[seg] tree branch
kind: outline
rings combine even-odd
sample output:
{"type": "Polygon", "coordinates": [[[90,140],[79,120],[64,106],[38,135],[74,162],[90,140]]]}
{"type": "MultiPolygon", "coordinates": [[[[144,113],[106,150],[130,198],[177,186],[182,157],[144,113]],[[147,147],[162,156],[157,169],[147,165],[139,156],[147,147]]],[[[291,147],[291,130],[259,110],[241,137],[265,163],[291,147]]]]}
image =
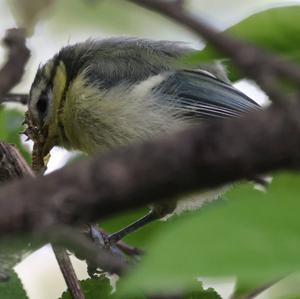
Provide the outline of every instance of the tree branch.
{"type": "Polygon", "coordinates": [[[128,265],[121,255],[114,254],[110,251],[95,245],[92,241],[82,234],[79,233],[78,230],[65,226],[53,226],[46,230],[38,232],[37,238],[41,238],[45,240],[51,241],[56,246],[63,246],[73,251],[75,255],[80,254],[80,256],[88,261],[88,264],[91,264],[98,268],[102,270],[110,273],[114,273],[120,275],[124,273],[127,269],[128,265]]]}
{"type": "Polygon", "coordinates": [[[22,178],[26,176],[33,176],[33,172],[19,152],[14,146],[0,141],[0,183],[4,183],[10,180],[22,178]]]}
{"type": "Polygon", "coordinates": [[[199,18],[193,16],[184,10],[183,1],[140,0],[128,0],[128,1],[143,7],[157,12],[168,17],[177,23],[182,25],[206,40],[219,51],[229,56],[235,65],[248,77],[254,80],[269,96],[274,101],[281,101],[286,98],[286,94],[280,90],[278,82],[278,76],[284,76],[294,82],[296,86],[300,86],[300,70],[298,66],[278,56],[266,52],[240,40],[238,40],[228,34],[219,32],[208,25],[199,18]]]}
{"type": "Polygon", "coordinates": [[[29,178],[3,186],[0,191],[0,234],[6,234],[18,232],[33,231],[42,226],[47,227],[54,224],[92,223],[96,220],[118,212],[152,203],[165,201],[172,197],[189,192],[216,187],[233,181],[249,178],[259,174],[282,169],[298,169],[300,160],[300,134],[299,103],[282,105],[274,105],[266,110],[249,114],[243,118],[230,119],[207,122],[174,135],[116,151],[71,165],[44,177],[29,178]]]}
{"type": "Polygon", "coordinates": [[[24,94],[10,93],[12,94],[8,94],[4,96],[3,95],[1,102],[12,102],[19,103],[23,105],[26,105],[28,102],[29,95],[28,94],[24,94]]]}
{"type": "MultiPolygon", "coordinates": [[[[0,231],[2,235],[50,228],[56,225],[91,222],[101,217],[106,217],[115,212],[152,203],[165,201],[169,198],[193,191],[216,187],[236,180],[248,178],[258,174],[281,169],[299,169],[300,155],[298,151],[300,144],[300,122],[299,118],[300,104],[293,103],[284,105],[275,105],[265,111],[253,113],[242,119],[219,120],[199,126],[171,136],[117,151],[69,166],[46,177],[28,178],[2,186],[0,193],[0,231]]],[[[243,70],[246,75],[253,79],[274,98],[282,100],[284,96],[273,86],[277,75],[283,75],[296,83],[300,84],[300,72],[298,68],[287,62],[258,50],[253,47],[214,30],[185,12],[182,7],[183,1],[170,2],[139,0],[130,0],[135,3],[162,13],[191,29],[205,38],[216,47],[232,58],[233,62],[243,70]]],[[[5,94],[20,80],[29,52],[25,46],[25,39],[17,28],[8,32],[5,42],[10,49],[8,61],[0,71],[0,96],[5,94]]],[[[57,255],[59,261],[67,261],[66,268],[70,265],[65,253],[57,255]]],[[[124,268],[117,263],[114,270],[122,272],[124,268]]],[[[18,165],[14,173],[22,172],[22,165],[18,165]]],[[[7,172],[3,174],[3,179],[10,174],[11,169],[7,168],[7,172]]],[[[80,240],[78,244],[82,246],[86,244],[80,240]]],[[[109,263],[107,267],[111,267],[111,259],[109,263]]],[[[68,270],[64,273],[73,272],[68,270]]]]}
{"type": "Polygon", "coordinates": [[[2,101],[2,97],[8,93],[20,80],[24,72],[25,66],[30,56],[30,51],[26,48],[25,43],[25,30],[18,28],[7,30],[6,35],[3,40],[4,45],[9,49],[8,58],[6,62],[0,71],[0,104],[2,101]]]}
{"type": "Polygon", "coordinates": [[[52,248],[59,266],[70,293],[73,299],[85,299],[85,297],[82,291],[75,272],[73,267],[69,256],[64,248],[61,248],[54,245],[52,245],[52,248]]]}

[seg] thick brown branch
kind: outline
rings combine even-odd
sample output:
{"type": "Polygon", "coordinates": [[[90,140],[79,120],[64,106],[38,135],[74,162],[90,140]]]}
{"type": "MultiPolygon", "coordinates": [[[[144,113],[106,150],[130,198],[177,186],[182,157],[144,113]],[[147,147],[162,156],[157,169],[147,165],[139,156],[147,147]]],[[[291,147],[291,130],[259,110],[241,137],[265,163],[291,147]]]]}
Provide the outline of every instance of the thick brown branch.
{"type": "Polygon", "coordinates": [[[160,202],[187,192],[215,187],[236,180],[249,178],[258,174],[283,169],[298,169],[300,160],[300,133],[299,104],[274,105],[265,111],[253,113],[242,119],[231,119],[209,122],[177,134],[154,141],[112,152],[103,156],[98,156],[90,160],[81,161],[47,176],[28,179],[3,186],[0,192],[0,233],[3,234],[34,230],[42,225],[47,226],[59,223],[71,224],[81,222],[90,223],[119,211],[141,206],[154,202],[160,202]]]}
{"type": "Polygon", "coordinates": [[[15,147],[14,146],[0,141],[0,183],[4,183],[10,180],[15,179],[19,179],[24,177],[28,175],[33,176],[31,169],[15,147]]]}
{"type": "Polygon", "coordinates": [[[24,72],[25,66],[29,58],[30,54],[29,50],[25,47],[25,30],[21,29],[9,29],[6,34],[3,40],[4,45],[8,48],[8,58],[6,62],[0,71],[0,103],[2,97],[10,91],[20,80],[24,72]]]}

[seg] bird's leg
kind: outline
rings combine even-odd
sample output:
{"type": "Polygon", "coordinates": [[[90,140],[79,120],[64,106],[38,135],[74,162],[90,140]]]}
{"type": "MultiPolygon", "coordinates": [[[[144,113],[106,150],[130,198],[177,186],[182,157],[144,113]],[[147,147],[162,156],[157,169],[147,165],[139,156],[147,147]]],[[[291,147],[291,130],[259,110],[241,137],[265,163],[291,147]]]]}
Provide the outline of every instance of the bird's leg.
{"type": "Polygon", "coordinates": [[[157,210],[151,210],[149,213],[141,218],[122,229],[112,234],[107,237],[107,241],[111,244],[113,244],[119,241],[123,238],[130,233],[137,231],[139,229],[149,223],[162,217],[155,211],[157,210]]]}

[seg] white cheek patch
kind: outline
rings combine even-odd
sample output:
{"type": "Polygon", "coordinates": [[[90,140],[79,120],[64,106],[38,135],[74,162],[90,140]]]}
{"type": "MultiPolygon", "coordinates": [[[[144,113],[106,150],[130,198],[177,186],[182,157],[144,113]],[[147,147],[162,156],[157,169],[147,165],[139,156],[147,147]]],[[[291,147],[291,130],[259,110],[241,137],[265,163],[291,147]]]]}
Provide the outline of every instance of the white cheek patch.
{"type": "Polygon", "coordinates": [[[33,116],[36,121],[37,121],[39,116],[39,112],[37,110],[37,106],[36,106],[39,99],[43,90],[46,88],[46,82],[43,80],[38,83],[38,84],[33,87],[32,87],[30,100],[29,103],[29,109],[33,116]]]}
{"type": "Polygon", "coordinates": [[[30,106],[34,108],[42,92],[46,87],[46,83],[43,79],[43,81],[40,81],[39,84],[34,86],[31,91],[30,106]]]}

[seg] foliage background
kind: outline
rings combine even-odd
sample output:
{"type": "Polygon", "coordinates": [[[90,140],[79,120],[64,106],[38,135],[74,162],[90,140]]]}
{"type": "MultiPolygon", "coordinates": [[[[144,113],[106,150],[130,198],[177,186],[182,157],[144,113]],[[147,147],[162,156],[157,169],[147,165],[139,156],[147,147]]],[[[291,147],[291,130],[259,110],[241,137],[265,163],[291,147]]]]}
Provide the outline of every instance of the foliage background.
{"type": "MultiPolygon", "coordinates": [[[[201,260],[202,271],[208,276],[217,274],[212,265],[221,266],[225,274],[236,269],[228,257],[230,253],[239,258],[241,270],[239,274],[243,277],[242,269],[252,267],[252,272],[259,275],[259,282],[273,273],[264,273],[265,263],[276,264],[279,270],[288,272],[299,268],[297,234],[299,230],[296,222],[298,209],[297,200],[297,186],[299,178],[286,175],[276,178],[269,195],[259,194],[249,185],[240,187],[227,194],[223,202],[217,203],[217,208],[208,207],[203,213],[204,217],[193,216],[171,219],[167,224],[158,222],[127,238],[128,243],[146,248],[160,259],[146,258],[143,263],[148,267],[141,268],[121,289],[130,291],[138,281],[147,290],[159,285],[162,278],[169,279],[171,284],[189,284],[190,273],[195,265],[194,260],[201,260]],[[265,240],[261,238],[261,226],[257,227],[250,225],[254,218],[263,225],[267,218],[273,220],[274,224],[272,236],[277,236],[278,239],[265,240]],[[176,258],[174,248],[188,248],[188,259],[176,265],[170,263],[176,258]],[[257,249],[257,256],[261,256],[259,250],[263,247],[274,254],[260,259],[252,260],[248,255],[257,249]],[[219,261],[207,260],[204,252],[213,250],[221,252],[219,261]],[[251,202],[245,211],[239,206],[239,197],[251,202]],[[284,230],[279,224],[285,210],[285,219],[290,219],[284,230]],[[230,240],[231,231],[243,222],[245,223],[230,240]],[[229,208],[224,209],[223,204],[229,198],[235,199],[229,208]],[[196,225],[201,228],[195,237],[193,229],[196,220],[200,222],[196,225]],[[283,206],[281,200],[274,201],[274,197],[290,199],[283,206]],[[191,250],[185,245],[193,243],[196,237],[198,241],[191,250]],[[236,252],[232,252],[232,242],[237,242],[236,252]],[[285,240],[295,242],[287,249],[285,240]],[[248,243],[243,243],[245,234],[250,238],[248,243]],[[281,189],[292,190],[288,193],[280,194],[281,189]],[[263,202],[259,214],[255,207],[263,202]],[[162,276],[150,276],[157,270],[162,276]],[[171,269],[173,277],[170,272],[164,273],[164,269],[171,269]],[[223,223],[221,219],[231,219],[223,223]],[[268,204],[272,200],[272,209],[268,204]],[[245,265],[240,261],[249,261],[245,265]],[[295,213],[293,218],[290,211],[295,213]],[[185,270],[187,275],[184,280],[185,270]],[[177,236],[183,236],[180,240],[177,236]]],[[[85,0],[60,0],[49,12],[38,25],[35,32],[28,42],[32,55],[24,80],[15,90],[21,92],[28,92],[38,64],[45,61],[66,44],[84,40],[89,37],[100,38],[111,36],[127,35],[158,39],[180,40],[188,42],[199,48],[204,46],[191,33],[157,15],[138,8],[121,0],[99,1],[85,0]]],[[[53,256],[49,247],[45,247],[24,260],[15,268],[31,299],[45,299],[58,298],[65,288],[64,283],[53,256]]],[[[190,10],[200,15],[213,25],[223,30],[250,14],[268,7],[291,3],[291,1],[257,0],[249,1],[236,0],[232,1],[204,0],[189,1],[190,10]]],[[[0,110],[0,138],[19,145],[24,155],[29,159],[28,150],[29,144],[22,144],[19,137],[20,125],[24,108],[12,105],[0,110]]],[[[277,286],[275,291],[263,295],[275,298],[288,298],[300,296],[300,289],[295,282],[300,280],[295,274],[277,286]]],[[[117,217],[100,224],[109,231],[113,231],[134,220],[145,212],[140,210],[117,217]]],[[[0,6],[0,23],[2,31],[15,25],[11,10],[13,1],[1,1],[0,6]]],[[[71,154],[57,148],[52,155],[50,171],[62,166],[71,154]]],[[[264,94],[245,81],[236,84],[253,98],[261,103],[266,101],[264,94]]],[[[233,285],[233,279],[228,282],[222,279],[218,289],[224,298],[228,297],[233,285]]],[[[85,265],[73,259],[81,278],[86,278],[85,265]]],[[[13,10],[14,16],[18,15],[17,11],[13,10]]],[[[0,52],[0,58],[4,57],[4,53],[0,52]]],[[[13,282],[19,283],[15,277],[13,282]]]]}

